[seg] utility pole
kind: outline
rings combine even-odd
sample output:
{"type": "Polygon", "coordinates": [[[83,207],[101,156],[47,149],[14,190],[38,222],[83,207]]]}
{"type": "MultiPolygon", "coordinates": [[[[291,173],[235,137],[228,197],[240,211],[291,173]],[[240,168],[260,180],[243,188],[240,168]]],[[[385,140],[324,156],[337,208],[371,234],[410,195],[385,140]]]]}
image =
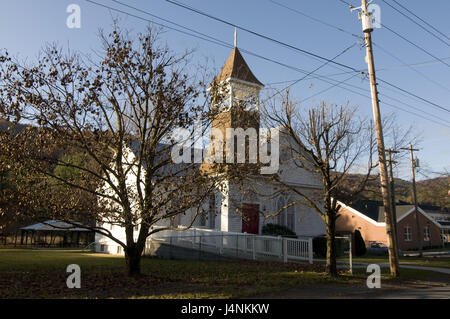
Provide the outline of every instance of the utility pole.
{"type": "Polygon", "coordinates": [[[415,214],[417,233],[417,238],[419,254],[419,257],[422,257],[422,233],[420,227],[418,208],[417,197],[415,178],[415,167],[417,166],[414,160],[414,156],[413,152],[416,151],[420,151],[417,149],[413,149],[412,144],[411,145],[410,143],[409,148],[402,148],[402,149],[410,151],[411,165],[412,179],[412,183],[413,197],[415,208],[415,214]]]}
{"type": "Polygon", "coordinates": [[[392,212],[392,216],[394,223],[394,238],[396,242],[398,248],[398,239],[397,220],[396,208],[395,191],[394,181],[393,168],[393,164],[397,163],[396,161],[392,160],[392,154],[399,153],[399,151],[394,150],[390,148],[389,148],[385,150],[388,154],[389,170],[389,175],[390,191],[391,199],[392,207],[391,205],[392,212]]]}
{"type": "Polygon", "coordinates": [[[368,69],[370,81],[372,103],[378,150],[378,155],[380,171],[381,188],[385,213],[386,230],[387,236],[389,255],[390,271],[392,276],[397,277],[399,276],[399,265],[397,244],[394,235],[394,231],[393,220],[391,212],[391,204],[390,191],[388,185],[388,181],[386,163],[386,158],[380,111],[379,104],[373,54],[371,37],[371,33],[373,30],[372,13],[368,11],[367,0],[361,0],[362,4],[360,8],[351,8],[351,12],[356,9],[361,9],[359,16],[362,21],[362,26],[364,34],[364,38],[366,47],[366,61],[368,65],[368,69]]]}

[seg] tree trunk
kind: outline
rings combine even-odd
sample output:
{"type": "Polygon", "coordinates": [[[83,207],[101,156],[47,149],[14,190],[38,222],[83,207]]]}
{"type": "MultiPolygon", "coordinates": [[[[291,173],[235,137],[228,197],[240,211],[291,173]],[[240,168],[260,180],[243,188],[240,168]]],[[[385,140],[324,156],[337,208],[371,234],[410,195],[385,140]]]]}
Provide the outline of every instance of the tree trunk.
{"type": "Polygon", "coordinates": [[[337,276],[336,254],[336,250],[335,227],[335,220],[333,217],[329,218],[328,216],[326,225],[327,237],[327,243],[326,266],[326,273],[333,277],[337,276]]]}
{"type": "Polygon", "coordinates": [[[125,255],[127,271],[128,276],[133,277],[137,277],[141,275],[141,255],[142,251],[141,251],[136,247],[127,247],[125,251],[125,255]]]}

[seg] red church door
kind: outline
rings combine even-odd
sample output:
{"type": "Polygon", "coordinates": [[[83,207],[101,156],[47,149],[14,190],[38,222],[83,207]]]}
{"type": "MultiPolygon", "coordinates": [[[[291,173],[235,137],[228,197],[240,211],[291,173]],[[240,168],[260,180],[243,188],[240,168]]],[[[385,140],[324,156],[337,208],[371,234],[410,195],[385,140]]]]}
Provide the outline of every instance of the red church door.
{"type": "Polygon", "coordinates": [[[259,228],[259,205],[255,204],[243,204],[242,221],[242,230],[243,234],[245,232],[251,234],[258,234],[259,228]]]}

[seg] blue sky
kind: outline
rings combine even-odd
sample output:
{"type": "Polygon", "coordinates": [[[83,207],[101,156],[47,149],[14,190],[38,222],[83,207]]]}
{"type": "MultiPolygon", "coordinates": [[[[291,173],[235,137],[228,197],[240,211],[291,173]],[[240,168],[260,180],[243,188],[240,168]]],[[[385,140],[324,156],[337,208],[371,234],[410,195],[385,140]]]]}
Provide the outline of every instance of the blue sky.
{"type": "MultiPolygon", "coordinates": [[[[23,0],[9,1],[3,0],[0,15],[0,47],[19,57],[33,60],[42,46],[49,42],[57,42],[63,46],[87,53],[99,48],[97,36],[99,28],[109,30],[113,17],[120,17],[122,24],[132,31],[138,32],[144,29],[148,23],[139,19],[109,10],[83,0],[23,0]],[[65,25],[68,14],[65,10],[69,4],[78,4],[81,8],[81,29],[70,29],[65,25]]],[[[266,0],[230,0],[226,1],[206,0],[183,0],[189,5],[236,24],[330,59],[359,40],[355,37],[306,18],[266,0]]],[[[382,79],[446,108],[450,109],[450,68],[395,35],[384,27],[372,32],[377,75],[382,79]],[[402,64],[416,64],[415,71],[402,64]]],[[[395,111],[399,125],[406,127],[412,125],[421,134],[422,140],[417,154],[423,167],[430,171],[450,170],[450,113],[446,112],[380,83],[381,112],[384,116],[395,111]],[[447,123],[447,127],[424,119],[430,118],[438,122],[447,123]],[[396,109],[383,102],[399,106],[409,112],[396,109]],[[399,102],[411,105],[414,109],[399,102]]],[[[196,14],[162,0],[122,0],[128,4],[217,38],[232,45],[234,31],[232,27],[196,14]]],[[[355,12],[351,13],[348,7],[338,0],[297,1],[275,0],[280,3],[358,35],[362,35],[361,24],[355,12]]],[[[381,22],[444,61],[450,64],[450,48],[433,37],[396,12],[381,0],[375,0],[381,9],[381,22]]],[[[238,47],[307,71],[311,71],[324,63],[245,32],[238,31],[238,47]]],[[[206,57],[211,61],[211,65],[219,69],[230,53],[230,49],[169,30],[162,35],[173,50],[181,52],[188,48],[195,48],[195,59],[202,62],[206,57]]],[[[450,1],[438,0],[432,2],[417,0],[396,0],[450,37],[450,1]]],[[[298,79],[304,75],[295,71],[248,54],[242,54],[259,80],[266,84],[298,79]]],[[[307,106],[323,101],[340,104],[348,103],[359,107],[359,114],[372,117],[372,107],[369,99],[339,87],[335,87],[304,102],[307,106]]],[[[330,87],[328,83],[309,78],[297,83],[291,91],[299,101],[330,87]]],[[[350,66],[356,69],[366,70],[365,50],[358,43],[335,61],[350,66]]],[[[349,71],[329,64],[316,73],[322,75],[329,75],[338,82],[344,80],[353,74],[332,75],[349,71]]],[[[344,83],[362,88],[347,87],[369,96],[369,82],[358,75],[344,83]]],[[[158,20],[108,0],[94,0],[100,3],[152,20],[158,20]]],[[[398,171],[398,177],[409,179],[408,158],[405,158],[398,171]]],[[[352,5],[360,5],[358,0],[348,0],[352,5]]]]}

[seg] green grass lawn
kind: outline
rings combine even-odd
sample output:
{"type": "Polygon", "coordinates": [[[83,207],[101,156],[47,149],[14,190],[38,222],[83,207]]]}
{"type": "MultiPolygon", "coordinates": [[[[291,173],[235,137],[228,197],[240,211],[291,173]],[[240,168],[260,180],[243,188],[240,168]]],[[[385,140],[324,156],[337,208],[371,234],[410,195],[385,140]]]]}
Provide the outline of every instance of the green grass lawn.
{"type": "Polygon", "coordinates": [[[343,274],[337,278],[330,278],[324,274],[322,265],[314,265],[294,263],[239,261],[185,261],[142,258],[142,268],[143,276],[139,278],[128,278],[125,274],[125,263],[123,257],[69,250],[46,250],[0,249],[0,298],[200,298],[240,298],[273,293],[295,287],[309,287],[319,284],[358,286],[365,284],[366,275],[362,270],[353,276],[343,274]],[[66,287],[66,267],[70,264],[78,264],[81,268],[81,289],[70,289],[66,287]]]}
{"type": "Polygon", "coordinates": [[[324,275],[322,266],[291,263],[286,264],[269,262],[235,261],[224,262],[202,261],[184,261],[142,258],[142,272],[144,276],[138,279],[126,278],[125,273],[125,265],[124,258],[109,255],[86,253],[70,250],[34,250],[0,249],[0,297],[69,297],[110,297],[183,298],[231,298],[246,297],[262,293],[271,292],[295,286],[327,282],[352,283],[353,279],[345,276],[337,279],[331,279],[324,275]],[[82,289],[67,289],[66,284],[66,267],[70,264],[77,264],[81,267],[82,289]]]}

